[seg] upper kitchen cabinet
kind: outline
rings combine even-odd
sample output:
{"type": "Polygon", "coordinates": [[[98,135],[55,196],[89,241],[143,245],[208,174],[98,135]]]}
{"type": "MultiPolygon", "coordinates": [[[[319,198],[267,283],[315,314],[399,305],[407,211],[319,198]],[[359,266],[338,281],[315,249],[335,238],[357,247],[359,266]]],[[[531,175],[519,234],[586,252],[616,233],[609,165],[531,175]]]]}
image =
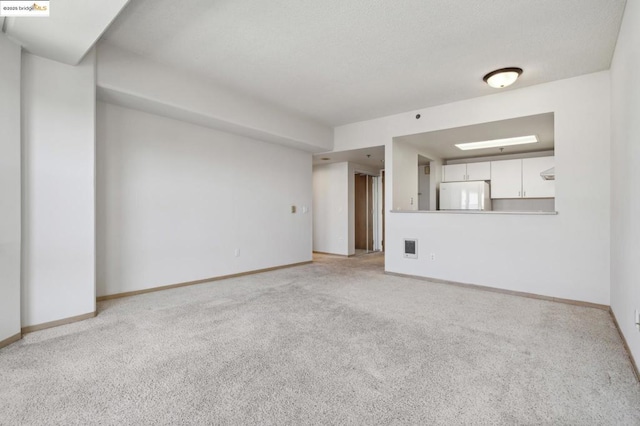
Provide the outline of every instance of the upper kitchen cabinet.
{"type": "Polygon", "coordinates": [[[554,156],[543,157],[529,158],[511,160],[495,161],[491,162],[491,198],[495,199],[506,198],[551,198],[555,197],[555,180],[545,180],[541,174],[549,169],[555,167],[554,156]]]}
{"type": "Polygon", "coordinates": [[[546,180],[542,177],[542,173],[550,169],[555,167],[555,157],[549,156],[550,157],[527,158],[522,160],[522,172],[523,198],[551,198],[555,197],[555,180],[546,180]]]}
{"type": "Polygon", "coordinates": [[[466,164],[454,164],[450,165],[442,165],[443,172],[442,181],[447,182],[464,181],[466,180],[467,170],[466,164]]]}
{"type": "Polygon", "coordinates": [[[491,180],[491,162],[477,162],[475,163],[459,164],[443,165],[443,182],[470,181],[491,180]]]}
{"type": "Polygon", "coordinates": [[[467,180],[472,181],[491,180],[491,163],[487,161],[487,162],[466,163],[467,169],[467,180]]]}
{"type": "Polygon", "coordinates": [[[516,159],[514,160],[509,160],[495,161],[491,162],[491,199],[504,198],[522,198],[522,159],[516,159]]]}

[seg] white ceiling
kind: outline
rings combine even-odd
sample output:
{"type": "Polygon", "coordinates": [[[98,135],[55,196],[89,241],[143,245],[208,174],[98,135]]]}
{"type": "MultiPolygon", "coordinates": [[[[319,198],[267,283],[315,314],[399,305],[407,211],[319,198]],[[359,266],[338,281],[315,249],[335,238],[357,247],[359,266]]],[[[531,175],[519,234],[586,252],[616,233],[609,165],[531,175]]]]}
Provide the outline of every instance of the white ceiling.
{"type": "Polygon", "coordinates": [[[516,88],[609,69],[626,0],[458,0],[385,0],[373,2],[368,0],[270,0],[133,0],[104,36],[106,41],[159,62],[197,72],[231,88],[287,109],[300,112],[332,126],[398,113],[494,93],[481,79],[486,72],[506,66],[519,66],[525,70],[516,88]]]}
{"type": "Polygon", "coordinates": [[[425,149],[434,156],[444,160],[514,154],[521,153],[554,150],[554,113],[542,114],[448,129],[393,138],[395,140],[404,141],[425,149]],[[490,148],[464,151],[455,147],[455,143],[473,142],[522,136],[537,135],[539,142],[534,144],[519,145],[504,147],[502,151],[498,148],[490,148]]]}
{"type": "MultiPolygon", "coordinates": [[[[50,16],[34,18],[28,17],[11,17],[7,18],[3,29],[6,34],[29,52],[47,58],[72,65],[77,65],[92,47],[129,0],[111,0],[107,1],[97,0],[58,0],[49,2],[50,16]]],[[[4,23],[0,19],[0,30],[4,23]]]]}

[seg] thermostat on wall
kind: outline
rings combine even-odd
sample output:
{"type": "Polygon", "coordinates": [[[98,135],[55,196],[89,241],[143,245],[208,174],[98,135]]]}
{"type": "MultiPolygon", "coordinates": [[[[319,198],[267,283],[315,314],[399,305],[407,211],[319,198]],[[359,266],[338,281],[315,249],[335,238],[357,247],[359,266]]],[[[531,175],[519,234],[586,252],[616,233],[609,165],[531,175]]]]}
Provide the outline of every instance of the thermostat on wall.
{"type": "Polygon", "coordinates": [[[418,257],[417,247],[418,245],[417,239],[404,239],[404,257],[407,258],[412,258],[417,259],[418,257]]]}

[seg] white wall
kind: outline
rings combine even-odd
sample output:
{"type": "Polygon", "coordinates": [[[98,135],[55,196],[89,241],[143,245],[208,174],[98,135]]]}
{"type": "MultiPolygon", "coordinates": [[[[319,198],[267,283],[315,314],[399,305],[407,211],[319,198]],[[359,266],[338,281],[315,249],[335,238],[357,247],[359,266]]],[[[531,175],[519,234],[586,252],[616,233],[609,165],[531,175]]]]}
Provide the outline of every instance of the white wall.
{"type": "MultiPolygon", "coordinates": [[[[436,278],[603,304],[609,304],[609,258],[610,224],[609,191],[610,89],[608,71],[491,95],[335,128],[335,150],[345,150],[385,144],[390,148],[393,137],[550,112],[555,112],[556,191],[557,216],[468,215],[440,213],[387,213],[385,268],[389,271],[436,278]],[[402,258],[402,238],[420,238],[420,258],[416,260],[402,258]],[[434,252],[437,260],[431,261],[422,254],[434,252]],[[414,118],[417,112],[423,116],[419,121],[414,118]]],[[[395,159],[390,158],[387,148],[387,195],[393,187],[395,159]]]]}
{"type": "Polygon", "coordinates": [[[418,167],[418,189],[419,193],[418,198],[418,210],[431,210],[430,189],[430,174],[425,174],[425,168],[428,167],[423,165],[418,167]]]}
{"type": "Polygon", "coordinates": [[[612,99],[612,157],[611,206],[612,210],[611,227],[611,306],[636,362],[640,362],[640,334],[634,324],[634,309],[640,309],[640,265],[638,261],[640,254],[640,201],[638,196],[640,191],[640,94],[640,5],[637,1],[628,1],[611,69],[612,99]]]}
{"type": "Polygon", "coordinates": [[[349,210],[349,182],[353,183],[353,176],[349,177],[349,163],[343,162],[314,166],[313,171],[313,251],[343,255],[351,254],[350,247],[351,243],[349,228],[350,221],[349,210]]]}
{"type": "Polygon", "coordinates": [[[427,149],[418,147],[412,144],[402,141],[397,140],[393,142],[391,150],[393,167],[387,170],[387,177],[392,183],[393,192],[387,196],[388,204],[394,210],[400,210],[411,211],[419,209],[418,190],[418,156],[421,155],[431,159],[432,180],[430,178],[430,197],[432,202],[431,206],[435,206],[435,199],[439,180],[439,173],[442,163],[441,159],[435,156],[427,149]]]}
{"type": "Polygon", "coordinates": [[[442,181],[442,169],[443,161],[440,159],[430,161],[430,210],[437,210],[439,203],[438,199],[439,195],[440,182],[442,181]]]}
{"type": "Polygon", "coordinates": [[[393,185],[389,204],[395,210],[418,210],[418,149],[412,145],[405,142],[395,141],[392,147],[392,167],[387,169],[387,176],[392,175],[388,171],[393,171],[392,179],[393,185]]]}
{"type": "Polygon", "coordinates": [[[23,251],[22,326],[29,326],[95,312],[95,187],[95,54],[92,50],[78,66],[73,67],[25,53],[22,60],[23,168],[23,251]]]}
{"type": "Polygon", "coordinates": [[[98,235],[98,295],[103,296],[307,261],[311,260],[312,217],[311,212],[311,154],[278,145],[258,141],[147,113],[99,102],[97,119],[98,177],[97,231],[98,235]],[[297,205],[297,213],[291,214],[291,205],[297,205]],[[235,258],[235,249],[240,249],[240,256],[235,258]]]}
{"type": "Polygon", "coordinates": [[[20,278],[21,234],[21,166],[20,99],[21,48],[7,39],[5,35],[0,33],[0,155],[0,219],[0,307],[0,342],[19,333],[21,325],[20,314],[20,278]]]}

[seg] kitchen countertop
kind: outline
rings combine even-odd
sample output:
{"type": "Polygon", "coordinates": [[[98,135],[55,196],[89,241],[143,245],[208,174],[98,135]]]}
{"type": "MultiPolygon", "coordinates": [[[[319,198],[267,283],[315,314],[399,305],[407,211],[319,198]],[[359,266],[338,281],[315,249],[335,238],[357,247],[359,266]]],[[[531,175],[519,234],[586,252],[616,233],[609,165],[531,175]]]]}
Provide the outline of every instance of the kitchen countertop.
{"type": "Polygon", "coordinates": [[[400,213],[445,214],[470,214],[493,215],[558,215],[558,211],[490,211],[468,210],[397,210],[391,210],[390,213],[400,213]]]}

